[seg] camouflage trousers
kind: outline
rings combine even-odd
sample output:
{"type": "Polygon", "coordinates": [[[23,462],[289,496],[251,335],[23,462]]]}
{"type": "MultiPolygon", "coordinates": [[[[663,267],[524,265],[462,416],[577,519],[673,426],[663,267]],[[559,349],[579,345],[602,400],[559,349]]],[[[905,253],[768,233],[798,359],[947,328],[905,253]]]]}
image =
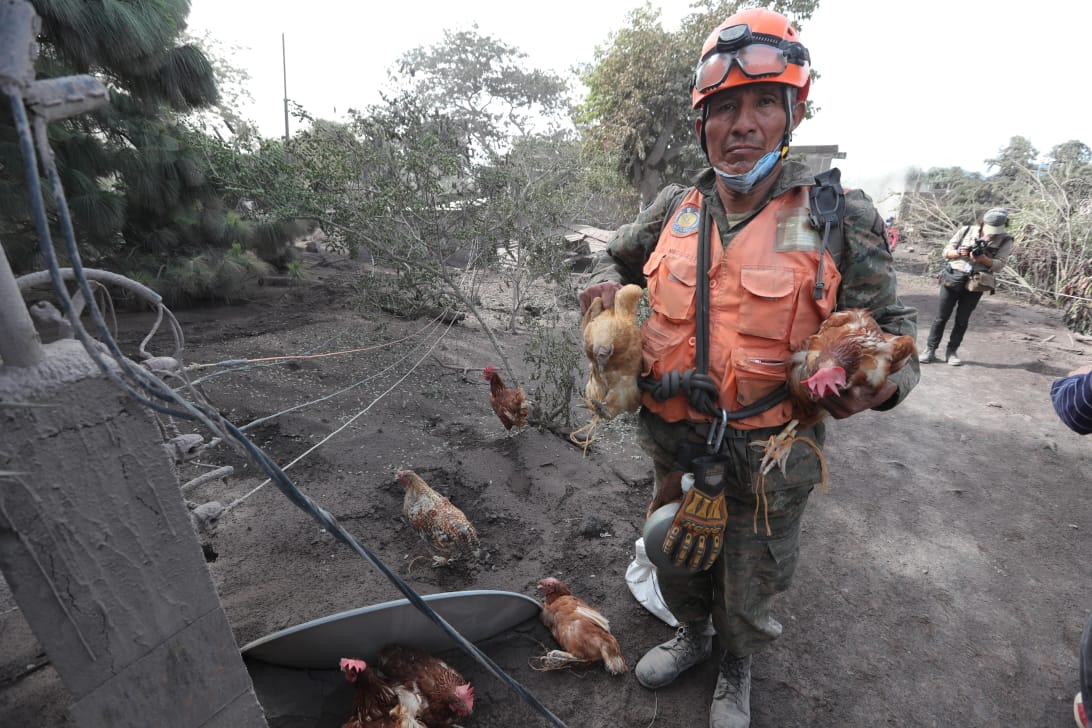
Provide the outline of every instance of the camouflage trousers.
{"type": "MultiPolygon", "coordinates": [[[[782,430],[778,428],[745,431],[729,430],[719,451],[730,457],[731,466],[726,469],[726,499],[729,514],[720,555],[709,570],[690,575],[673,575],[665,571],[658,573],[659,585],[669,611],[680,621],[691,622],[712,618],[721,647],[740,658],[764,648],[781,634],[782,626],[770,613],[773,597],[788,588],[798,560],[801,518],[813,487],[822,480],[819,455],[803,442],[793,445],[783,474],[777,467],[766,476],[763,491],[756,493],[762,450],[750,444],[763,441],[782,430]]],[[[667,423],[642,407],[638,431],[640,445],[653,459],[656,489],[668,472],[679,467],[676,457],[682,442],[705,444],[704,436],[689,423],[667,423]]],[[[809,439],[822,449],[826,431],[822,423],[800,431],[797,436],[809,439]]]]}

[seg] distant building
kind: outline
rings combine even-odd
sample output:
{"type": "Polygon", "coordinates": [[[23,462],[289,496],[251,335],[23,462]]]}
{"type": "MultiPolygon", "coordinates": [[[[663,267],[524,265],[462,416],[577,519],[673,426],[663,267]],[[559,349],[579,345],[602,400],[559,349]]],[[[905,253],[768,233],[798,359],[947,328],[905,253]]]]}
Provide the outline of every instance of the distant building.
{"type": "Polygon", "coordinates": [[[838,152],[838,145],[816,145],[808,146],[804,145],[798,146],[792,145],[787,158],[806,163],[813,174],[818,174],[829,169],[832,165],[832,160],[845,158],[845,152],[838,152]]]}
{"type": "MultiPolygon", "coordinates": [[[[877,179],[857,179],[849,180],[843,175],[842,184],[846,187],[856,187],[862,189],[871,196],[878,210],[884,218],[892,217],[901,218],[905,183],[905,174],[900,172],[877,179]]],[[[807,164],[812,174],[818,174],[832,168],[834,160],[846,159],[846,153],[839,151],[838,145],[795,145],[791,147],[787,158],[807,164]]]]}

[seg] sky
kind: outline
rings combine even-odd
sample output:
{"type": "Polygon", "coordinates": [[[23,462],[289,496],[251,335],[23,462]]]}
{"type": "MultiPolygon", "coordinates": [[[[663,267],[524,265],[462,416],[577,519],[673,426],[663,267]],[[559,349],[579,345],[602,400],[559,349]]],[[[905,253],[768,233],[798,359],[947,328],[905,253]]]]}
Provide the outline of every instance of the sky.
{"type": "MultiPolygon", "coordinates": [[[[1085,45],[1091,43],[1092,3],[1085,0],[1041,0],[1007,9],[995,0],[822,0],[800,33],[820,76],[810,91],[819,113],[799,125],[793,143],[801,145],[837,145],[846,158],[837,161],[846,184],[863,188],[876,199],[900,190],[905,169],[955,166],[988,175],[986,160],[997,156],[1013,136],[1025,136],[1040,153],[1073,139],[1092,145],[1085,45]]],[[[564,73],[577,64],[591,62],[596,45],[603,45],[640,0],[552,0],[535,17],[525,8],[493,0],[416,0],[409,4],[357,4],[331,0],[283,1],[191,0],[189,31],[200,37],[206,33],[230,53],[230,62],[250,73],[249,91],[256,104],[245,112],[266,136],[284,136],[284,95],[321,118],[338,119],[350,108],[364,108],[386,83],[386,71],[405,51],[439,42],[445,30],[477,29],[527,53],[526,66],[564,73]]],[[[673,30],[688,11],[688,0],[649,0],[662,10],[665,26],[673,30]]]]}

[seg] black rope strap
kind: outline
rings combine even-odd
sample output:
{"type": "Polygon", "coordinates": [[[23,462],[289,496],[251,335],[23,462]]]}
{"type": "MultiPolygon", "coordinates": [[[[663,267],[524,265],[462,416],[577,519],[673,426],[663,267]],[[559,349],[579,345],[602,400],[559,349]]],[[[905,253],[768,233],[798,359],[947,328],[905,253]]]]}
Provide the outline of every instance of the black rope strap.
{"type": "Polygon", "coordinates": [[[719,389],[712,377],[695,369],[690,369],[683,372],[675,371],[666,372],[660,380],[649,377],[640,378],[638,383],[641,389],[649,392],[658,401],[664,401],[681,393],[685,394],[691,407],[697,411],[712,417],[719,417],[720,409],[718,400],[719,396],[719,389]]]}
{"type": "Polygon", "coordinates": [[[695,297],[695,337],[696,341],[695,362],[695,369],[702,374],[708,373],[709,331],[709,304],[710,290],[708,272],[710,260],[711,217],[703,196],[700,211],[698,245],[696,258],[697,274],[695,297]]]}

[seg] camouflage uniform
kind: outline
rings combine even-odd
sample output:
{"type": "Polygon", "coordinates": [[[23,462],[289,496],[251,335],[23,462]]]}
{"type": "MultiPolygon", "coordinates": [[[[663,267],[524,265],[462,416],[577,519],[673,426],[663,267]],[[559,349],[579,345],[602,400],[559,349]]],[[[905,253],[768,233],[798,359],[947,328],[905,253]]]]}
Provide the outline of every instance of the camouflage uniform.
{"type": "MultiPolygon", "coordinates": [[[[711,615],[722,646],[737,657],[746,657],[780,636],[781,626],[769,613],[773,595],[788,588],[798,558],[800,520],[811,491],[822,475],[819,457],[810,447],[799,443],[792,448],[784,473],[776,468],[767,475],[763,493],[753,490],[762,450],[750,444],[770,438],[782,427],[750,430],[728,429],[720,452],[732,456],[725,490],[729,514],[722,551],[712,569],[692,575],[659,574],[660,587],[670,610],[679,621],[695,623],[711,615]]],[[[902,305],[896,296],[896,278],[882,220],[866,193],[855,189],[846,193],[846,212],[843,225],[846,244],[838,302],[839,308],[861,307],[869,309],[885,332],[916,337],[916,310],[902,305]]],[[[671,184],[631,223],[618,229],[591,279],[591,284],[608,281],[646,285],[642,267],[658,243],[662,228],[687,188],[671,184]]],[[[639,417],[639,444],[653,459],[656,489],[669,471],[677,467],[676,456],[683,441],[704,445],[706,426],[687,422],[669,423],[643,407],[639,417]]],[[[715,189],[715,174],[709,168],[697,177],[694,184],[702,193],[726,247],[745,222],[732,230],[715,189]]],[[[805,164],[786,162],[772,192],[771,199],[791,189],[815,183],[805,164]]],[[[898,387],[897,395],[877,409],[889,409],[904,399],[920,378],[917,358],[891,377],[898,387]]],[[[798,432],[821,448],[825,438],[823,423],[798,432]]]]}

